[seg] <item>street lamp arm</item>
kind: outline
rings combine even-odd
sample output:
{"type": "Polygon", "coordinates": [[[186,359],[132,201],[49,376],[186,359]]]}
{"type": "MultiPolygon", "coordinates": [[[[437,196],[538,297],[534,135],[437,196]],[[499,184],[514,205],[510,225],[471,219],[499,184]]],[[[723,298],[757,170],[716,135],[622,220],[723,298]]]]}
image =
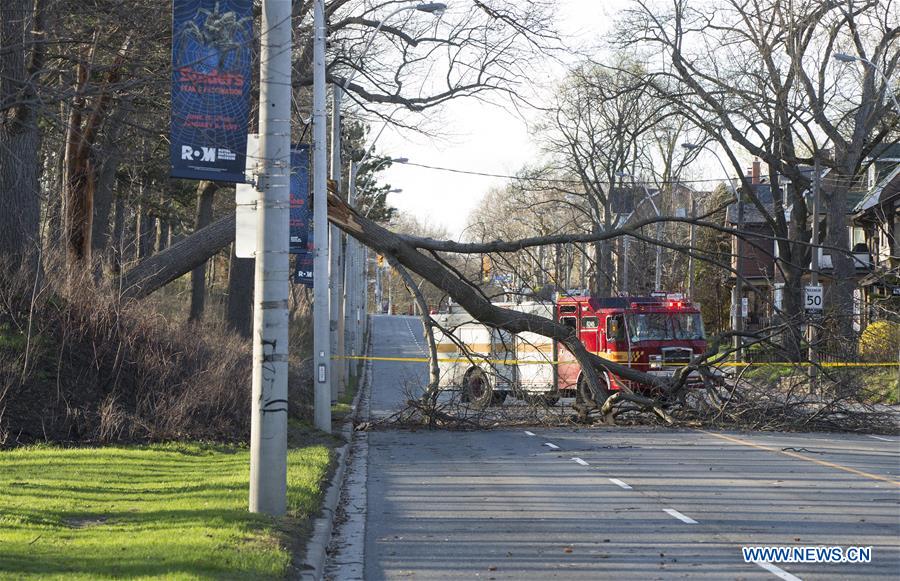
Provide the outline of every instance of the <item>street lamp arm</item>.
{"type": "Polygon", "coordinates": [[[865,58],[844,53],[834,53],[833,58],[839,62],[848,63],[858,61],[863,63],[869,66],[881,77],[885,84],[885,91],[890,95],[898,115],[900,115],[900,102],[891,86],[890,78],[873,62],[865,58]]]}

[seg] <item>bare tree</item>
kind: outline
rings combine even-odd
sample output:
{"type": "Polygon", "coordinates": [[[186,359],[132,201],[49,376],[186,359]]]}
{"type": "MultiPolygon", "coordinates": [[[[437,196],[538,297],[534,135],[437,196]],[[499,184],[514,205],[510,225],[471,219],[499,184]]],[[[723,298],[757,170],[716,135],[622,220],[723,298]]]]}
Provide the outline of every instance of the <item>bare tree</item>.
{"type": "MultiPolygon", "coordinates": [[[[330,59],[329,74],[332,81],[342,83],[351,69],[359,71],[355,81],[349,85],[348,98],[364,108],[381,104],[398,105],[412,111],[420,111],[459,97],[485,97],[492,92],[514,96],[528,78],[527,64],[556,45],[556,36],[551,27],[552,1],[521,3],[498,0],[474,3],[470,8],[457,12],[451,11],[438,23],[411,12],[405,21],[385,25],[373,49],[361,63],[358,54],[369,34],[379,23],[376,17],[392,3],[382,2],[372,5],[344,0],[328,2],[330,59]],[[435,76],[426,74],[436,65],[445,69],[438,82],[435,76]]],[[[190,251],[191,246],[168,249],[146,260],[126,277],[130,286],[143,286],[135,295],[147,295],[172,278],[167,275],[140,280],[147,273],[171,272],[176,278],[210,257],[231,241],[218,236],[228,230],[228,223],[215,223],[217,235],[212,237],[202,231],[193,234],[203,241],[190,251]]],[[[301,31],[294,74],[295,84],[300,95],[297,102],[303,102],[302,90],[312,84],[309,65],[312,45],[310,3],[295,3],[295,17],[301,31]]]]}
{"type": "MultiPolygon", "coordinates": [[[[546,148],[554,158],[555,169],[562,175],[572,178],[577,187],[569,187],[563,193],[581,198],[583,211],[590,221],[593,233],[598,233],[615,228],[622,208],[614,208],[613,190],[633,180],[632,176],[640,174],[648,167],[648,151],[652,129],[664,119],[669,108],[665,101],[658,100],[642,80],[642,67],[624,57],[618,57],[617,66],[611,69],[590,62],[575,68],[560,88],[551,121],[544,128],[546,148]]],[[[608,242],[597,242],[594,248],[595,269],[591,289],[601,295],[609,295],[613,286],[612,248],[608,242]]]]}
{"type": "Polygon", "coordinates": [[[41,139],[38,124],[40,106],[32,79],[43,68],[46,47],[42,39],[44,10],[43,5],[35,0],[8,0],[0,9],[0,99],[0,252],[11,260],[13,270],[38,240],[40,205],[39,174],[41,166],[39,155],[41,139]]]}
{"type": "MultiPolygon", "coordinates": [[[[743,190],[746,201],[762,214],[776,238],[779,269],[785,281],[783,315],[795,330],[801,321],[800,288],[810,260],[810,210],[805,193],[812,183],[810,168],[816,160],[829,170],[824,196],[827,213],[827,243],[834,248],[831,305],[841,321],[840,336],[850,335],[854,267],[849,250],[848,221],[848,196],[873,154],[897,126],[885,96],[891,89],[871,66],[851,72],[838,68],[832,56],[844,50],[874,62],[888,78],[898,68],[900,18],[894,1],[725,0],[703,7],[685,0],[670,0],[668,10],[646,0],[636,0],[621,26],[621,42],[664,63],[647,71],[646,78],[658,92],[722,146],[738,174],[742,175],[739,157],[744,150],[765,162],[774,195],[770,205],[754,196],[754,188],[744,179],[743,190]]],[[[799,335],[791,332],[788,337],[789,351],[799,358],[799,335]]]]}

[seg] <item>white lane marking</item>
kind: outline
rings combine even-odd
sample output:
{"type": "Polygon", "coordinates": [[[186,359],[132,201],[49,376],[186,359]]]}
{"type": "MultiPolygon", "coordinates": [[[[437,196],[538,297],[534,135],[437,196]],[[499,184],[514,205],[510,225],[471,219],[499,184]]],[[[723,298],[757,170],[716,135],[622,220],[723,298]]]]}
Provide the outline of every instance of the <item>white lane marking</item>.
{"type": "Polygon", "coordinates": [[[609,478],[610,481],[614,484],[615,484],[621,488],[628,490],[632,489],[632,487],[623,481],[615,478],[609,478]]]}
{"type": "Polygon", "coordinates": [[[754,561],[754,563],[778,577],[786,581],[802,581],[801,579],[768,562],[762,561],[754,561]]]}
{"type": "Polygon", "coordinates": [[[526,430],[526,431],[523,432],[528,436],[534,436],[536,435],[532,432],[526,430]]]}
{"type": "Polygon", "coordinates": [[[896,441],[891,439],[878,436],[874,435],[869,435],[870,438],[892,443],[896,443],[896,441]]]}
{"type": "Polygon", "coordinates": [[[573,457],[572,460],[577,463],[583,466],[589,466],[589,463],[580,458],[576,457],[573,457]]]}
{"type": "Polygon", "coordinates": [[[699,522],[685,515],[674,509],[671,508],[667,508],[663,511],[671,516],[680,520],[688,524],[697,524],[699,522]]]}
{"type": "Polygon", "coordinates": [[[552,449],[559,449],[559,447],[552,443],[547,442],[543,445],[550,447],[552,449]]]}

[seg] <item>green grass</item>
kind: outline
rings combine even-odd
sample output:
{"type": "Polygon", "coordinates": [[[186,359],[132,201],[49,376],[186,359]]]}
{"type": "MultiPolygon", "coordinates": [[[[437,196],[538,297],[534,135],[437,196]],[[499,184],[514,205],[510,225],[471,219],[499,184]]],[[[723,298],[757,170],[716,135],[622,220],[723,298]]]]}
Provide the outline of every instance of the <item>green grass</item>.
{"type": "Polygon", "coordinates": [[[320,444],[290,449],[288,462],[289,518],[275,519],[247,513],[249,451],[246,447],[196,444],[169,444],[144,446],[88,448],[29,447],[0,452],[0,579],[103,579],[127,577],[141,579],[241,579],[282,578],[291,560],[290,537],[301,533],[307,519],[319,510],[320,486],[328,471],[331,455],[330,447],[320,444]]]}
{"type": "Polygon", "coordinates": [[[352,402],[357,392],[358,386],[358,379],[354,376],[349,376],[345,391],[332,406],[332,415],[333,421],[339,421],[352,412],[352,402]]]}
{"type": "Polygon", "coordinates": [[[864,395],[866,400],[872,403],[878,403],[892,405],[900,404],[900,380],[897,369],[889,368],[887,369],[875,369],[866,374],[862,377],[864,389],[864,395]]]}

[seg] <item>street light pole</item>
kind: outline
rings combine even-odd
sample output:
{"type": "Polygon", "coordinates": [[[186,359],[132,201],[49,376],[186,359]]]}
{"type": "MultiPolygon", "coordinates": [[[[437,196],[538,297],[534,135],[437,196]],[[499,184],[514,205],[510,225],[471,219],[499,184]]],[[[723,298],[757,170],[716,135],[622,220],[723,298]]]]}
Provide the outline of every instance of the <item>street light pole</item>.
{"type": "MultiPolygon", "coordinates": [[[[360,352],[359,344],[360,322],[359,310],[360,298],[359,292],[360,286],[358,271],[358,264],[359,258],[358,243],[353,237],[347,237],[347,258],[345,270],[346,285],[345,290],[345,300],[347,307],[349,320],[348,331],[346,331],[346,339],[350,343],[351,356],[357,356],[360,352]]],[[[349,170],[348,191],[348,201],[351,207],[356,207],[356,190],[355,179],[358,166],[355,161],[351,161],[349,170]]],[[[356,367],[354,358],[348,365],[351,377],[355,376],[354,371],[356,367]]]]}
{"type": "Polygon", "coordinates": [[[315,369],[314,412],[315,426],[322,431],[331,433],[331,391],[329,386],[331,349],[329,331],[329,237],[327,208],[326,93],[325,48],[325,23],[324,0],[313,0],[314,12],[313,69],[313,145],[314,249],[314,330],[313,336],[315,369]]]}
{"type": "MultiPolygon", "coordinates": [[[[345,315],[348,310],[345,302],[344,283],[344,265],[346,261],[344,235],[337,227],[331,227],[330,266],[330,298],[329,345],[332,352],[340,358],[336,367],[337,373],[331,374],[330,387],[331,400],[336,400],[343,391],[346,381],[348,362],[345,357],[344,331],[346,327],[345,315]]],[[[331,176],[339,191],[341,179],[341,103],[342,93],[346,92],[357,71],[353,69],[340,86],[335,85],[333,94],[332,157],[331,176]]],[[[360,55],[360,62],[371,46],[375,38],[388,20],[398,13],[409,10],[415,10],[428,13],[441,13],[447,8],[445,3],[421,3],[413,6],[405,6],[398,8],[379,21],[375,29],[370,35],[360,55]]],[[[324,31],[322,49],[324,54],[324,31]]],[[[323,29],[324,27],[324,6],[323,8],[323,29]]],[[[324,84],[324,69],[322,75],[324,84]]]]}
{"type": "Polygon", "coordinates": [[[280,516],[286,512],[287,413],[289,258],[290,166],[291,62],[291,0],[262,0],[259,135],[260,164],[257,169],[257,249],[255,260],[254,319],[251,419],[249,508],[251,512],[280,516]]]}

